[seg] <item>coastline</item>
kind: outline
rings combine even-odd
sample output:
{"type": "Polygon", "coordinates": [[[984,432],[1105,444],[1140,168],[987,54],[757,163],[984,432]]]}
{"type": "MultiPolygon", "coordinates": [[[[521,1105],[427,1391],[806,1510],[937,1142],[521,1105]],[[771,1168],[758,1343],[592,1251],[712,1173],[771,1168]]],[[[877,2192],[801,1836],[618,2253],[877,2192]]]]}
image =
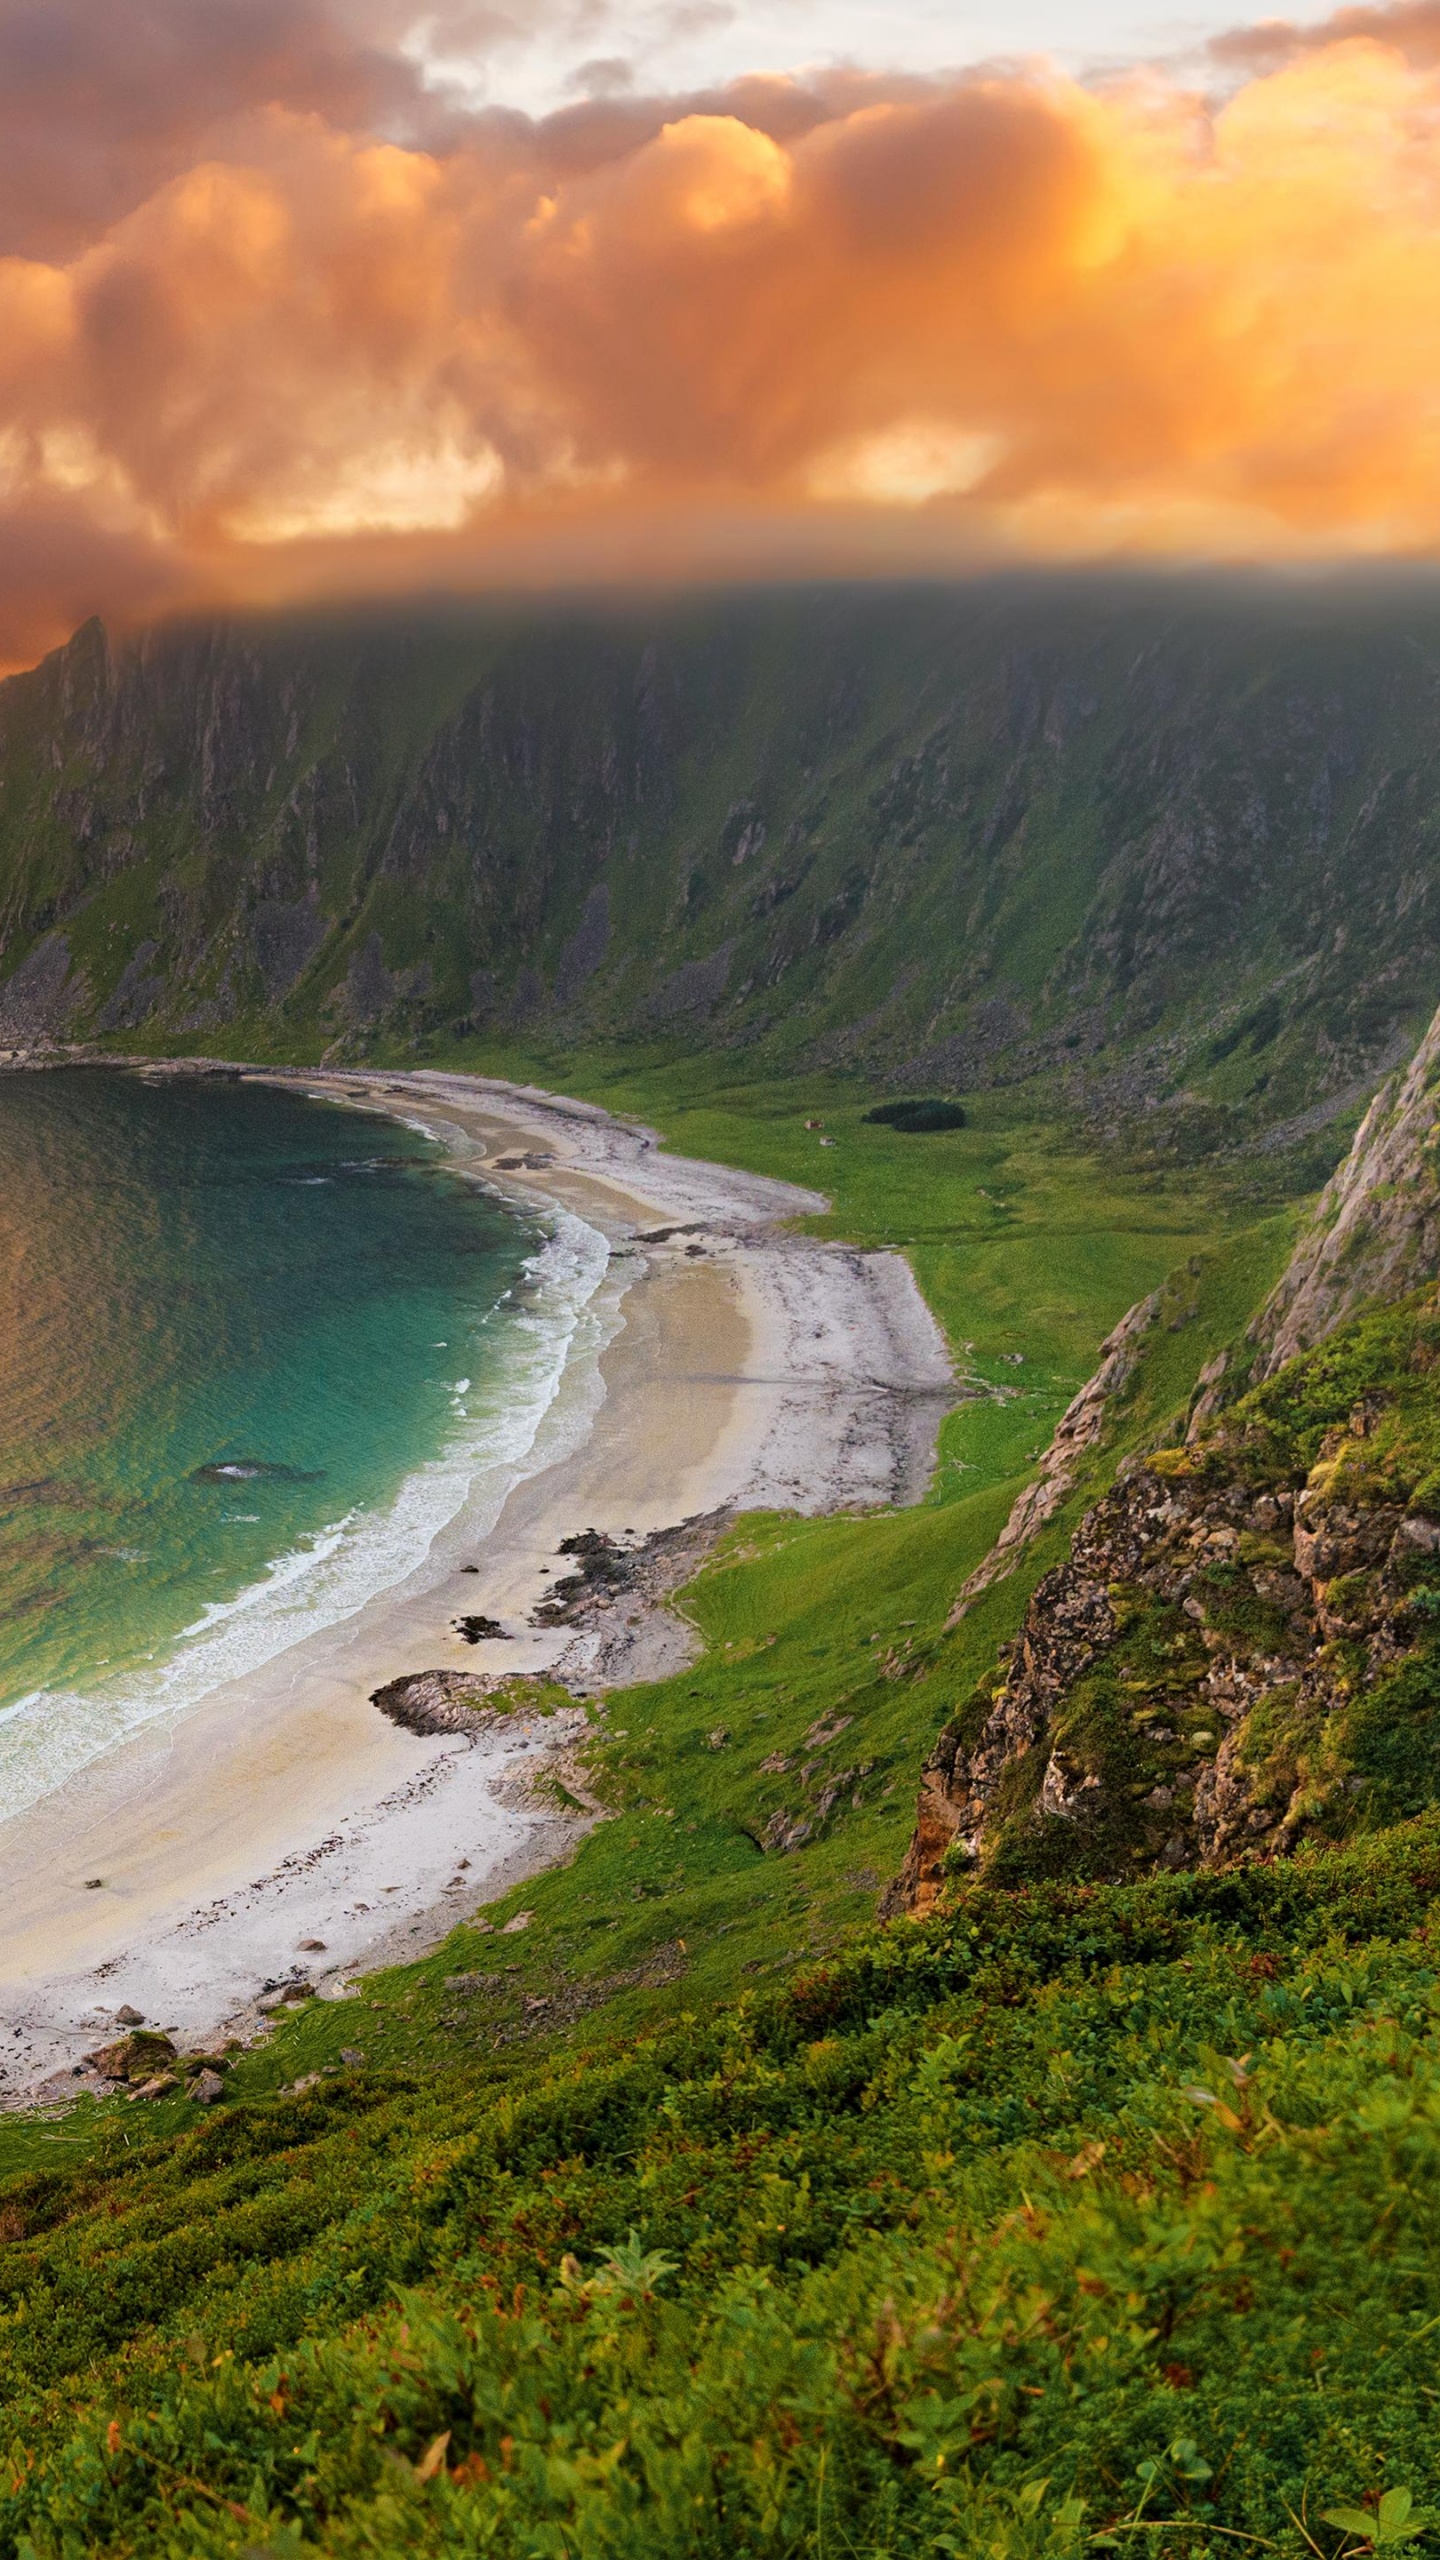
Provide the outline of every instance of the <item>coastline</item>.
{"type": "MultiPolygon", "coordinates": [[[[321,1991],[341,1989],[357,1971],[421,1952],[486,1901],[570,1852],[595,1815],[560,1816],[533,1794],[534,1771],[581,1740],[588,1716],[580,1697],[680,1667],[688,1638],[664,1607],[620,1601],[602,1630],[528,1623],[558,1572],[560,1541],[585,1527],[642,1538],[696,1516],[770,1507],[818,1513],[916,1499],[928,1479],[940,1415],[956,1400],[946,1348],[903,1260],[787,1235],[784,1222],[826,1205],[818,1194],[663,1153],[653,1133],[535,1089],[433,1072],[255,1071],[246,1074],[428,1128],[459,1170],[531,1209],[568,1210],[606,1238],[611,1260],[558,1395],[492,1519],[458,1514],[407,1579],[166,1723],[135,1735],[1,1832],[0,2013],[5,2025],[0,2103],[22,2102],[102,2037],[125,2002],[187,2043],[258,2029],[262,1986],[302,1969],[321,1991]],[[574,1710],[513,1720],[500,1742],[418,1737],[389,1723],[369,1701],[382,1683],[434,1669],[558,1675],[578,1696],[574,1710]],[[465,1644],[450,1622],[476,1608],[506,1624],[507,1639],[465,1644]]],[[[144,1061],[147,1074],[194,1072],[196,1063],[144,1061]]]]}

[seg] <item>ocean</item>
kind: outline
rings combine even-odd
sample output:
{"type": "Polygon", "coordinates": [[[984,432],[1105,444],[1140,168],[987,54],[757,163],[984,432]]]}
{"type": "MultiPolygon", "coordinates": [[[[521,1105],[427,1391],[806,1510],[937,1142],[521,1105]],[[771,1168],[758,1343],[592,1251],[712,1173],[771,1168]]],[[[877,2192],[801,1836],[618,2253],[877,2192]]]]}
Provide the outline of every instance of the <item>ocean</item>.
{"type": "Polygon", "coordinates": [[[405,1578],[488,1475],[498,1502],[540,1430],[607,1262],[603,1238],[563,1212],[542,1226],[468,1179],[424,1131],[284,1089],[198,1077],[154,1079],[101,1069],[0,1075],[0,1820],[19,1812],[143,1724],[174,1713],[405,1578]]]}

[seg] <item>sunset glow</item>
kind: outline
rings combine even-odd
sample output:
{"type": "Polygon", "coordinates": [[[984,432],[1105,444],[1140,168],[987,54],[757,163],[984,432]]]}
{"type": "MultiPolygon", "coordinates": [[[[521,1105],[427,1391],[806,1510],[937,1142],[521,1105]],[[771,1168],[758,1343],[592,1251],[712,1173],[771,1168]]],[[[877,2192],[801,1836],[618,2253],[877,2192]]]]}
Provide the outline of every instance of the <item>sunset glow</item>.
{"type": "Polygon", "coordinates": [[[751,79],[706,98],[590,100],[545,118],[433,106],[396,140],[399,57],[329,30],[321,67],[276,43],[233,115],[183,100],[118,205],[93,178],[105,134],[55,130],[53,184],[7,208],[9,251],[0,261],[0,656],[12,664],[60,636],[81,613],[517,580],[957,565],[1008,557],[1164,556],[1282,560],[1433,554],[1440,541],[1440,53],[1429,9],[1414,4],[1301,31],[1272,23],[1213,44],[1202,77],[1146,68],[1088,83],[1041,60],[936,79],[847,73],[751,79]]]}

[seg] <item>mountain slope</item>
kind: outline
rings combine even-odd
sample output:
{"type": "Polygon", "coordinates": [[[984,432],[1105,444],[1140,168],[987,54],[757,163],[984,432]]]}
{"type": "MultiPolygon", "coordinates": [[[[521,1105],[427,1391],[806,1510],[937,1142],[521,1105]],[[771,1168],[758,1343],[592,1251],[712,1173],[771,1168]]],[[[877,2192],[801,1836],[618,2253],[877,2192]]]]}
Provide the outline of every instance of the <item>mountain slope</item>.
{"type": "Polygon", "coordinates": [[[535,1025],[557,1044],[735,1045],[769,1068],[828,1063],[955,1089],[1053,1071],[1070,1102],[1182,1155],[1209,1152],[1354,1102],[1429,1017],[1440,963],[1440,605],[1338,591],[1317,597],[1049,579],[958,588],[810,592],[609,606],[505,605],[386,616],[177,625],[119,643],[91,624],[45,665],[0,687],[0,1043],[63,1035],[289,1054],[502,1042],[535,1025]]]}
{"type": "MultiPolygon", "coordinates": [[[[1182,1445],[1131,1453],[1112,1488],[1080,1518],[1066,1554],[1036,1585],[1020,1629],[942,1732],[922,1778],[917,1828],[890,1907],[928,1909],[948,1872],[971,1861],[995,1878],[1134,1873],[1134,1865],[1215,1865],[1391,1823],[1440,1802],[1440,1314],[1433,1289],[1440,1263],[1434,1176],[1437,1015],[1403,1078],[1382,1089],[1244,1340],[1206,1365],[1182,1445]]],[[[1075,1400],[1039,1482],[1071,1490],[1076,1411],[1092,1416],[1091,1448],[1112,1416],[1094,1391],[1075,1400]]],[[[1014,1560],[1032,1491],[961,1599],[1014,1560]]],[[[1121,1330],[1142,1339],[1159,1309],[1158,1293],[1121,1330]]]]}

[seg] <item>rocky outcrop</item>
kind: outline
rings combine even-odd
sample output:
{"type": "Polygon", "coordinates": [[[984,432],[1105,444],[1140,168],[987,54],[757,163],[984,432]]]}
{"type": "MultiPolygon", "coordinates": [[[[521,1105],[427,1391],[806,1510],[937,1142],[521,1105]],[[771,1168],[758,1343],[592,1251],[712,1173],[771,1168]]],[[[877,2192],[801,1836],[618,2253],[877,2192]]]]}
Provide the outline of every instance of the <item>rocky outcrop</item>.
{"type": "Polygon", "coordinates": [[[1372,1809],[1393,1816],[1440,1789],[1440,1665],[1431,1628],[1440,1610],[1440,1521],[1372,1493],[1349,1501],[1335,1490],[1370,1427],[1362,1408],[1298,1485],[1215,1450],[1164,1452],[1088,1512],[1067,1559],[1036,1586],[1018,1640],[942,1736],[924,1774],[916,1833],[888,1908],[923,1913],[958,1860],[1009,1878],[1072,1871],[1119,1875],[1143,1866],[1213,1866],[1253,1850],[1282,1855],[1312,1831],[1334,1837],[1372,1809]]]}
{"type": "MultiPolygon", "coordinates": [[[[1083,1517],[1066,1560],[1037,1584],[1019,1638],[940,1736],[922,1774],[915,1833],[884,1905],[892,1913],[927,1909],[957,1861],[1022,1872],[1077,1865],[1115,1874],[1136,1864],[1212,1864],[1247,1851],[1285,1852],[1310,1829],[1334,1831],[1375,1805],[1405,1811],[1440,1793],[1440,1548],[1440,1400],[1428,1384],[1440,1355],[1440,1320],[1428,1301],[1406,1314],[1405,1299],[1440,1274],[1440,1013],[1401,1078],[1378,1094],[1238,1357],[1221,1351],[1201,1371],[1184,1448],[1155,1454],[1083,1517]],[[1305,1360],[1349,1325],[1357,1393],[1342,1416],[1347,1363],[1305,1360]]],[[[1020,1495],[995,1549],[963,1588],[952,1623],[1059,1507],[1155,1312],[1148,1300],[1108,1340],[1105,1361],[1064,1417],[1038,1479],[1020,1495]]]]}
{"type": "Polygon", "coordinates": [[[1389,1081],[1374,1098],[1346,1158],[1330,1181],[1280,1283],[1251,1328],[1257,1351],[1252,1375],[1267,1378],[1297,1352],[1317,1342],[1367,1302],[1393,1300],[1440,1269],[1440,1016],[1438,1012],[1403,1077],[1389,1081]]]}
{"type": "Polygon", "coordinates": [[[20,1043],[63,1034],[83,1005],[89,992],[82,974],[73,970],[70,949],[64,934],[50,933],[36,943],[0,989],[0,1043],[20,1043]]]}
{"type": "Polygon", "coordinates": [[[401,1677],[372,1693],[371,1703],[397,1725],[420,1736],[459,1735],[475,1740],[494,1729],[497,1712],[493,1694],[506,1684],[485,1675],[435,1669],[401,1677]]]}
{"type": "Polygon", "coordinates": [[[1013,1569],[1023,1551],[1060,1508],[1075,1487],[1084,1459],[1100,1440],[1114,1399],[1128,1384],[1138,1366],[1144,1342],[1160,1311],[1159,1290],[1134,1305],[1103,1343],[1101,1363],[1068,1405],[1042,1458],[1039,1474],[1018,1496],[994,1546],[963,1585],[947,1623],[954,1628],[982,1592],[1013,1569]]]}

